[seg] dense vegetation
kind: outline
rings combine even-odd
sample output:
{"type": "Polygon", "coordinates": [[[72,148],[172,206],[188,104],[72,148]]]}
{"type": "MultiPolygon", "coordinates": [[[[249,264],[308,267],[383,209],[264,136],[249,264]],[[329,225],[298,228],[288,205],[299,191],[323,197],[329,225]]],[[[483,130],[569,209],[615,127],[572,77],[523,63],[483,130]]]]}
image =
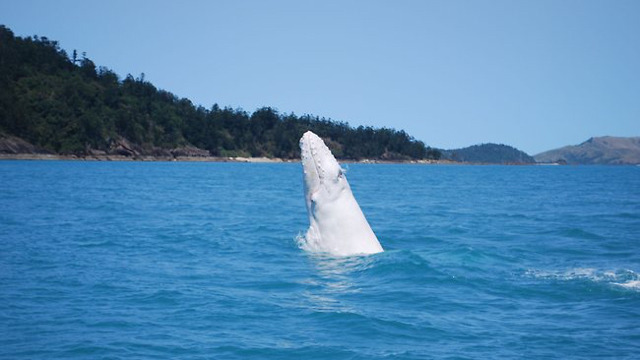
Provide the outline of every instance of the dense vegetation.
{"type": "Polygon", "coordinates": [[[522,151],[507,145],[489,144],[476,145],[460,149],[443,151],[442,157],[448,160],[473,163],[496,164],[532,164],[536,162],[532,157],[522,151]]]}
{"type": "Polygon", "coordinates": [[[240,109],[222,108],[217,105],[207,108],[195,105],[189,100],[159,89],[144,79],[144,73],[136,78],[130,75],[121,80],[112,70],[97,66],[86,55],[79,56],[75,50],[70,57],[56,42],[43,37],[16,37],[10,29],[0,25],[0,133],[19,137],[41,148],[54,153],[83,155],[96,150],[109,153],[122,138],[150,155],[156,150],[192,146],[207,150],[213,156],[260,156],[290,158],[299,158],[298,140],[305,131],[310,130],[325,138],[337,157],[356,159],[362,158],[403,159],[439,158],[441,152],[427,147],[404,132],[386,128],[359,127],[354,128],[345,123],[307,115],[281,114],[273,108],[265,107],[250,114],[240,109]]]}

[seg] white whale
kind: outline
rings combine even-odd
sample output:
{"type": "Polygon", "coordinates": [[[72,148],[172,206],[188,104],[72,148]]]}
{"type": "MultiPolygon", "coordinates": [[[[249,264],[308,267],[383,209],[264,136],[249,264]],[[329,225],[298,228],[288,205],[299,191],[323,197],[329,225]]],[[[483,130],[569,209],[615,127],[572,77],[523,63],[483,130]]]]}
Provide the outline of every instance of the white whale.
{"type": "Polygon", "coordinates": [[[355,199],[342,169],[331,152],[321,139],[311,131],[307,131],[300,140],[301,156],[306,204],[310,225],[305,237],[301,242],[302,248],[308,251],[326,253],[337,256],[343,256],[378,253],[384,251],[355,199]]]}

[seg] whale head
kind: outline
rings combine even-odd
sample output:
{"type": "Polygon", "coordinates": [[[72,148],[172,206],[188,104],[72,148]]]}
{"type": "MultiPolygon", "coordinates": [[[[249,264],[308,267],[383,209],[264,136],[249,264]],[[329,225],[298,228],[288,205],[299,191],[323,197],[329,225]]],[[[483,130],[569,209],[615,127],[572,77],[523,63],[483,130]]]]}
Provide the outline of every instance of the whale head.
{"type": "Polygon", "coordinates": [[[302,247],[310,251],[327,253],[340,256],[377,253],[383,250],[354,197],[343,170],[323,140],[311,131],[307,131],[300,140],[300,144],[306,205],[309,218],[310,226],[302,243],[302,247]]]}
{"type": "Polygon", "coordinates": [[[303,168],[305,192],[305,196],[307,203],[307,209],[311,211],[318,205],[332,200],[339,196],[343,191],[349,189],[349,185],[344,175],[344,171],[322,139],[312,132],[308,131],[300,138],[301,158],[303,168]]]}

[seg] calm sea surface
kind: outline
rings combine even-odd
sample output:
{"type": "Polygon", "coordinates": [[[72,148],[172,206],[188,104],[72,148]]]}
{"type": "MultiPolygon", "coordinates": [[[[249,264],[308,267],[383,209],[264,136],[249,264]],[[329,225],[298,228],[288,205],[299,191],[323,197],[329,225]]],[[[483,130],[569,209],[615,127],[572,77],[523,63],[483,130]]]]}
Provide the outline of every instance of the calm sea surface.
{"type": "Polygon", "coordinates": [[[307,228],[300,164],[284,164],[1,161],[0,170],[0,359],[529,359],[640,358],[640,167],[607,167],[350,165],[347,174],[355,195],[386,251],[369,257],[331,258],[306,253],[297,246],[296,237],[307,228]]]}

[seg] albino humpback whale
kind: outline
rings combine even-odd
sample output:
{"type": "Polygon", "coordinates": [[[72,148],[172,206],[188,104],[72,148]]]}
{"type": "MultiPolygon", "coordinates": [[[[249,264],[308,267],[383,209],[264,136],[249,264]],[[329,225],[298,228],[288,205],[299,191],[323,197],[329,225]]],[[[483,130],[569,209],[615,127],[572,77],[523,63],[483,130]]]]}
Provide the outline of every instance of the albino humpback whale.
{"type": "Polygon", "coordinates": [[[328,253],[333,255],[342,256],[377,253],[384,251],[355,199],[342,169],[331,152],[321,139],[311,131],[307,131],[300,140],[301,156],[306,204],[310,225],[305,237],[302,242],[302,247],[308,251],[328,253]]]}

